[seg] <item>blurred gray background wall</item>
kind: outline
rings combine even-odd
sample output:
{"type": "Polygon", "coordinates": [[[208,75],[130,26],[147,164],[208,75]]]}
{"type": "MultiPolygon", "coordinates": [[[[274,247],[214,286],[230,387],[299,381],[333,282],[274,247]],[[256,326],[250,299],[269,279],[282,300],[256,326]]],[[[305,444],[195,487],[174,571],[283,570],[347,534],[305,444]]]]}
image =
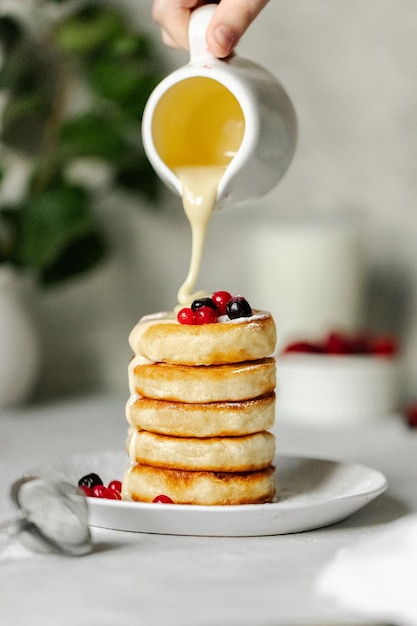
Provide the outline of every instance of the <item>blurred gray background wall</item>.
{"type": "MultiPolygon", "coordinates": [[[[239,44],[238,53],[269,68],[283,83],[295,104],[299,125],[299,142],[294,162],[280,185],[256,205],[216,215],[211,222],[199,287],[244,293],[258,308],[271,308],[278,269],[262,247],[262,238],[252,236],[257,225],[266,224],[269,232],[277,232],[277,242],[285,227],[296,231],[309,223],[323,225],[340,219],[358,229],[365,248],[364,322],[370,329],[396,332],[403,341],[406,370],[405,391],[411,397],[417,378],[417,1],[413,0],[272,0],[239,44]],[[262,271],[261,291],[257,278],[262,271]]],[[[126,368],[131,355],[126,338],[137,319],[145,313],[174,307],[176,293],[188,269],[190,249],[189,226],[178,199],[165,190],[159,212],[110,196],[97,210],[112,245],[112,256],[97,270],[82,279],[36,297],[33,305],[42,342],[43,364],[38,393],[58,395],[96,387],[127,393],[126,368]]],[[[153,34],[170,70],[187,62],[187,53],[164,48],[159,41],[159,31],[150,18],[151,1],[123,0],[140,27],[153,34]]],[[[279,311],[273,311],[280,331],[279,311]]],[[[303,290],[302,283],[293,288],[303,290]]]]}

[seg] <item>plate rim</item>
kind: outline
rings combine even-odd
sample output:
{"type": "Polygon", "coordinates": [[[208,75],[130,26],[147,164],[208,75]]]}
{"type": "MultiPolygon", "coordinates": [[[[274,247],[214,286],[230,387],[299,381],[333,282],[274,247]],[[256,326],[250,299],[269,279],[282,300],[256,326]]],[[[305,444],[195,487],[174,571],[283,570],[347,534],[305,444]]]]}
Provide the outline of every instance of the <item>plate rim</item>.
{"type": "MultiPolygon", "coordinates": [[[[310,456],[286,454],[277,454],[274,459],[274,466],[277,459],[289,460],[294,462],[303,461],[314,461],[320,463],[332,463],[336,466],[354,469],[355,468],[371,473],[375,478],[379,478],[380,484],[359,493],[342,494],[338,496],[322,500],[315,500],[315,507],[326,506],[329,501],[338,501],[361,498],[372,497],[376,497],[384,492],[388,487],[388,481],[384,474],[380,471],[365,464],[329,458],[310,456]]],[[[169,503],[170,510],[193,511],[201,513],[213,512],[250,511],[254,510],[259,511],[260,507],[266,507],[271,511],[271,507],[278,508],[302,509],[307,507],[306,502],[296,502],[289,500],[276,501],[268,503],[256,504],[218,505],[200,505],[173,503],[169,503]]],[[[88,502],[101,507],[108,506],[127,506],[130,508],[156,508],[159,510],[165,503],[159,503],[123,500],[124,501],[109,500],[91,497],[87,497],[88,502]]],[[[110,453],[118,451],[107,450],[102,452],[110,453]]]]}
{"type": "MultiPolygon", "coordinates": [[[[276,467],[283,463],[292,463],[313,462],[331,464],[337,469],[356,470],[369,475],[370,486],[356,489],[350,493],[332,494],[326,497],[309,499],[307,494],[301,501],[296,501],[297,493],[295,497],[262,504],[220,505],[165,504],[161,503],[111,500],[87,497],[91,527],[122,532],[147,533],[171,535],[218,536],[257,536],[291,534],[325,527],[341,521],[358,511],[384,492],[388,487],[388,480],[381,471],[365,464],[336,459],[313,456],[277,453],[273,461],[276,467]],[[251,529],[237,531],[230,521],[238,520],[239,528],[251,529]],[[118,511],[124,511],[123,522],[116,522],[118,511]],[[217,531],[208,531],[209,523],[217,523],[217,531]],[[307,518],[299,514],[310,511],[311,522],[307,518]],[[185,531],[181,525],[184,521],[191,530],[185,531]],[[166,523],[171,518],[172,528],[166,523]]],[[[56,461],[39,465],[36,471],[43,472],[55,467],[65,475],[65,467],[94,457],[94,463],[100,463],[100,458],[125,461],[124,467],[130,466],[123,450],[104,450],[92,452],[78,452],[56,461]]]]}

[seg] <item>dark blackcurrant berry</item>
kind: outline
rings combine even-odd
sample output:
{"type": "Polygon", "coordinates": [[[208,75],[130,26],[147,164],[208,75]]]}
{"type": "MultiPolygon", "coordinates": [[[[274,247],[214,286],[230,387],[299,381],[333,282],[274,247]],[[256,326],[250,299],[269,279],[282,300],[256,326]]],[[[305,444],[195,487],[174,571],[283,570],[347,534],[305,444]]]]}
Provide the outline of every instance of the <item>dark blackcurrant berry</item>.
{"type": "Polygon", "coordinates": [[[78,486],[80,487],[84,486],[89,488],[90,489],[98,485],[102,485],[104,483],[98,475],[94,473],[90,473],[90,474],[83,476],[78,482],[78,486]]]}
{"type": "Polygon", "coordinates": [[[249,317],[252,315],[252,311],[251,307],[245,298],[241,296],[233,296],[227,304],[226,309],[227,314],[230,319],[236,319],[242,317],[249,317]]]}
{"type": "Polygon", "coordinates": [[[208,306],[209,307],[216,312],[217,312],[217,307],[210,297],[205,297],[207,298],[203,298],[192,301],[194,302],[191,304],[191,308],[194,312],[196,311],[200,308],[204,306],[208,306]]]}

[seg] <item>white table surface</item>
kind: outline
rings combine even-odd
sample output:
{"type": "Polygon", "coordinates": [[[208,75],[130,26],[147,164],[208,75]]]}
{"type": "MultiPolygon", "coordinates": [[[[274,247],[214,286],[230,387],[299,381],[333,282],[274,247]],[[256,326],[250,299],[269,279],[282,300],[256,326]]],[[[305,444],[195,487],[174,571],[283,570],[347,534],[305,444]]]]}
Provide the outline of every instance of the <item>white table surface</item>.
{"type": "MultiPolygon", "coordinates": [[[[296,425],[278,419],[275,429],[278,450],[285,454],[355,461],[383,471],[390,485],[385,493],[346,520],[327,528],[296,534],[267,537],[235,538],[172,536],[93,530],[95,551],[86,557],[76,558],[5,551],[0,554],[0,624],[6,626],[73,626],[188,625],[269,626],[357,624],[361,618],[345,612],[318,595],[315,588],[316,579],[338,550],[417,509],[416,467],[417,451],[417,430],[410,430],[396,417],[361,428],[328,428],[296,425]]],[[[103,396],[54,401],[48,404],[0,411],[0,512],[6,512],[9,484],[25,471],[37,465],[80,452],[123,448],[126,432],[124,413],[125,398],[103,396]]]]}

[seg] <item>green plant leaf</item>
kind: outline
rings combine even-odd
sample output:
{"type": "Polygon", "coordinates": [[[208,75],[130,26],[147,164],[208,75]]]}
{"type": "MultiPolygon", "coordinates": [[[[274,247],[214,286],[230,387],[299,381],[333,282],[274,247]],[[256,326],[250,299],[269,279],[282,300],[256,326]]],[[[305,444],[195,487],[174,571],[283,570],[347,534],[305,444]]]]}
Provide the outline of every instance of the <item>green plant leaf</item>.
{"type": "Polygon", "coordinates": [[[21,208],[20,226],[17,258],[23,264],[42,270],[52,265],[62,254],[71,242],[90,233],[94,228],[89,207],[89,199],[87,193],[80,189],[64,183],[61,186],[46,190],[42,193],[30,196],[21,208]]]}
{"type": "Polygon", "coordinates": [[[121,63],[115,59],[104,59],[95,64],[88,70],[89,74],[89,81],[92,87],[98,95],[113,102],[128,112],[140,122],[146,102],[150,94],[158,82],[158,76],[148,71],[133,61],[121,63]]]}
{"type": "Polygon", "coordinates": [[[11,89],[14,91],[18,90],[26,74],[26,62],[28,54],[28,44],[26,38],[23,34],[19,33],[17,40],[9,44],[2,34],[0,40],[3,50],[3,56],[0,68],[0,89],[11,89]]]}
{"type": "Polygon", "coordinates": [[[136,92],[140,83],[140,76],[141,68],[134,63],[123,63],[121,64],[119,60],[111,58],[105,58],[94,63],[89,69],[90,82],[98,93],[108,99],[118,102],[123,102],[130,97],[132,93],[136,92]]]}
{"type": "Polygon", "coordinates": [[[109,54],[115,58],[123,59],[135,57],[142,65],[150,61],[154,61],[154,52],[149,38],[142,34],[126,31],[113,40],[111,47],[107,49],[107,54],[109,54]]]}
{"type": "MultiPolygon", "coordinates": [[[[115,186],[155,201],[159,180],[144,154],[140,139],[140,121],[147,98],[160,79],[159,60],[147,35],[136,32],[116,1],[112,7],[101,0],[85,0],[75,3],[71,0],[43,0],[35,4],[40,23],[45,16],[41,35],[14,16],[0,16],[0,46],[2,53],[0,68],[0,88],[7,88],[8,99],[2,114],[1,127],[2,141],[16,150],[23,150],[32,157],[32,178],[25,200],[18,206],[0,208],[0,262],[6,260],[20,267],[33,270],[43,284],[50,285],[90,269],[104,257],[107,245],[95,222],[91,204],[95,191],[76,187],[65,181],[62,173],[79,157],[96,157],[111,165],[115,186]],[[89,95],[83,102],[84,114],[68,120],[73,97],[79,90],[89,95]],[[60,18],[49,21],[48,4],[66,4],[71,5],[71,13],[63,11],[60,18]]],[[[0,153],[0,179],[2,157],[0,153]]]]}
{"type": "Polygon", "coordinates": [[[82,156],[96,156],[111,162],[118,161],[124,152],[124,141],[113,121],[107,117],[93,112],[88,113],[68,121],[63,126],[61,132],[61,149],[63,154],[66,159],[82,156]]]}
{"type": "Polygon", "coordinates": [[[2,206],[0,209],[0,263],[10,260],[11,254],[14,248],[18,226],[18,221],[19,213],[14,207],[2,206]]]}
{"type": "Polygon", "coordinates": [[[15,44],[5,55],[3,64],[0,70],[0,89],[7,89],[7,99],[3,112],[2,125],[2,137],[4,142],[15,149],[31,154],[37,151],[43,135],[45,125],[52,110],[55,94],[57,71],[57,66],[52,56],[45,52],[39,43],[23,33],[15,44]]]}
{"type": "Polygon", "coordinates": [[[24,31],[18,20],[13,15],[5,15],[0,17],[0,42],[3,52],[7,54],[17,46],[21,42],[24,31]]]}
{"type": "Polygon", "coordinates": [[[90,4],[75,14],[58,24],[55,28],[53,35],[55,43],[60,49],[69,54],[82,56],[96,53],[100,48],[104,48],[110,41],[125,31],[124,19],[120,13],[108,7],[104,7],[97,4],[90,4]]]}
{"type": "Polygon", "coordinates": [[[31,155],[36,153],[42,140],[44,129],[50,110],[50,103],[47,103],[40,93],[35,93],[12,98],[7,103],[4,110],[2,136],[4,143],[19,151],[31,155]]]}
{"type": "Polygon", "coordinates": [[[101,234],[97,232],[90,232],[71,241],[62,251],[55,261],[48,266],[43,268],[40,274],[40,283],[46,286],[53,286],[92,269],[105,257],[107,250],[107,246],[101,234]]]}
{"type": "Polygon", "coordinates": [[[156,201],[160,187],[160,181],[148,160],[144,155],[139,156],[138,153],[135,158],[120,164],[116,174],[116,181],[118,185],[130,192],[139,193],[151,201],[156,201]]]}

